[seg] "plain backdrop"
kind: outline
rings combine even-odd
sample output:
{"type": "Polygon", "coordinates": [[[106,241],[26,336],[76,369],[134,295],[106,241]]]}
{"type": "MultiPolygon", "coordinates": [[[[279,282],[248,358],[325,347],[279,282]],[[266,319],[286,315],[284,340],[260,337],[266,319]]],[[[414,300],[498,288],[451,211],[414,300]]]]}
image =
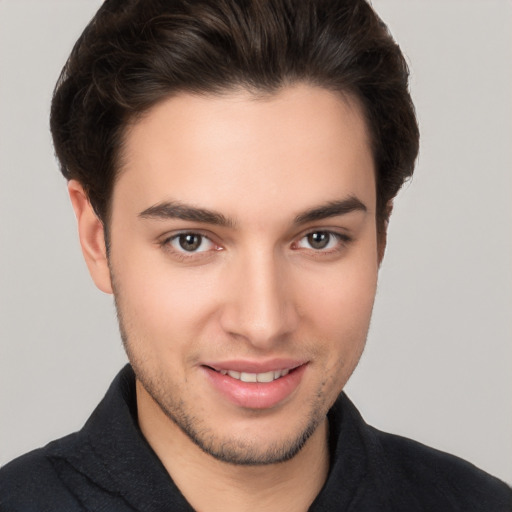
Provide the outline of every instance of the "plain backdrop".
{"type": "MultiPolygon", "coordinates": [[[[404,435],[460,456],[512,484],[512,200],[512,2],[504,0],[374,0],[374,7],[388,24],[411,64],[411,89],[417,109],[422,136],[420,157],[414,179],[404,188],[396,201],[368,344],[361,363],[346,389],[368,422],[381,429],[404,435]]],[[[54,156],[47,124],[52,88],[72,45],[101,2],[96,0],[0,0],[0,464],[55,438],[79,429],[105,392],[110,381],[126,360],[119,337],[112,298],[97,291],[89,278],[80,253],[73,213],[54,156]]]]}

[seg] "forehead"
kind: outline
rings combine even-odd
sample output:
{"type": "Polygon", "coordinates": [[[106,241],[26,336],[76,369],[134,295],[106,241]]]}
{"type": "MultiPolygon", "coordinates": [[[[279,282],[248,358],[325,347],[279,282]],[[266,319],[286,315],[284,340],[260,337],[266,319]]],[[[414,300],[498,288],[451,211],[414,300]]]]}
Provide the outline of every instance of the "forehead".
{"type": "Polygon", "coordinates": [[[267,208],[275,210],[276,201],[301,209],[315,203],[336,200],[349,195],[364,198],[370,209],[374,209],[375,191],[374,165],[365,121],[357,102],[348,96],[343,96],[318,87],[302,85],[285,88],[273,95],[257,96],[243,90],[212,96],[181,94],[168,99],[154,107],[128,129],[125,137],[120,175],[114,188],[113,209],[122,197],[143,209],[164,200],[177,200],[218,210],[255,209],[261,211],[267,208]]]}

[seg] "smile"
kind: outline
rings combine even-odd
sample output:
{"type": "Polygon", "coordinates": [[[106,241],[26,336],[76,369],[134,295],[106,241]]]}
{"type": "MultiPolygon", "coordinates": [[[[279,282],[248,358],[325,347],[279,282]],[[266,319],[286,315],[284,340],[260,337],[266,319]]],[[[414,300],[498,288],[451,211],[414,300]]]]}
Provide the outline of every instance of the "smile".
{"type": "Polygon", "coordinates": [[[276,360],[263,362],[235,361],[227,361],[220,363],[209,363],[201,365],[209,382],[219,395],[232,404],[247,409],[269,409],[282,403],[295,393],[299,387],[308,366],[308,362],[297,360],[276,360]]]}
{"type": "Polygon", "coordinates": [[[290,371],[290,369],[283,369],[281,370],[269,371],[261,373],[255,373],[241,372],[230,370],[217,370],[223,375],[227,375],[232,378],[243,382],[250,383],[268,383],[278,379],[287,375],[290,371]]]}

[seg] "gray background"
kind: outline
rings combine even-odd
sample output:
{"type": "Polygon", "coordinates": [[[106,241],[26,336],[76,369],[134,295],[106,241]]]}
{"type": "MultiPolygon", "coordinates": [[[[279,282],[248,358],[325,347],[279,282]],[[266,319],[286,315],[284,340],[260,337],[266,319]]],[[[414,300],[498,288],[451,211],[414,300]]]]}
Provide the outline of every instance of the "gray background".
{"type": "MultiPolygon", "coordinates": [[[[512,225],[512,149],[512,2],[503,0],[400,0],[374,0],[374,5],[406,53],[412,69],[412,89],[422,130],[421,156],[413,182],[405,187],[396,202],[368,346],[347,390],[367,420],[383,430],[395,432],[458,455],[512,484],[512,324],[512,225]]],[[[79,428],[105,392],[108,384],[125,360],[117,330],[112,299],[95,289],[82,262],[72,210],[53,155],[47,121],[52,88],[75,39],[100,4],[100,0],[0,0],[0,465],[26,451],[79,428]]]]}

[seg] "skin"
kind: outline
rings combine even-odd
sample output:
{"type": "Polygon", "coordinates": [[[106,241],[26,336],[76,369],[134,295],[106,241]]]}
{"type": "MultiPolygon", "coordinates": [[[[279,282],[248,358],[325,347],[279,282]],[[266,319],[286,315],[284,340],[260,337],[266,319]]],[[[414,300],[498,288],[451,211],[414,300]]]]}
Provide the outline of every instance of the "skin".
{"type": "Polygon", "coordinates": [[[377,238],[375,172],[366,126],[356,101],[317,87],[296,84],[269,96],[257,97],[242,89],[217,96],[177,95],[156,106],[127,130],[121,171],[113,190],[109,256],[105,249],[103,226],[95,215],[80,184],[71,180],[68,188],[77,217],[84,256],[96,285],[106,293],[114,293],[127,353],[137,376],[138,418],[143,433],[188,501],[196,510],[306,510],[325,482],[329,465],[327,445],[327,413],[359,361],[366,340],[376,288],[378,269],[383,249],[377,238]],[[241,406],[212,385],[210,364],[234,360],[267,365],[276,360],[301,362],[301,377],[290,393],[271,406],[241,406]],[[175,217],[177,201],[181,207],[207,210],[216,214],[193,220],[175,217]],[[347,199],[352,206],[337,212],[323,210],[315,217],[306,213],[347,199]],[[192,235],[189,246],[182,233],[192,235]]]}

